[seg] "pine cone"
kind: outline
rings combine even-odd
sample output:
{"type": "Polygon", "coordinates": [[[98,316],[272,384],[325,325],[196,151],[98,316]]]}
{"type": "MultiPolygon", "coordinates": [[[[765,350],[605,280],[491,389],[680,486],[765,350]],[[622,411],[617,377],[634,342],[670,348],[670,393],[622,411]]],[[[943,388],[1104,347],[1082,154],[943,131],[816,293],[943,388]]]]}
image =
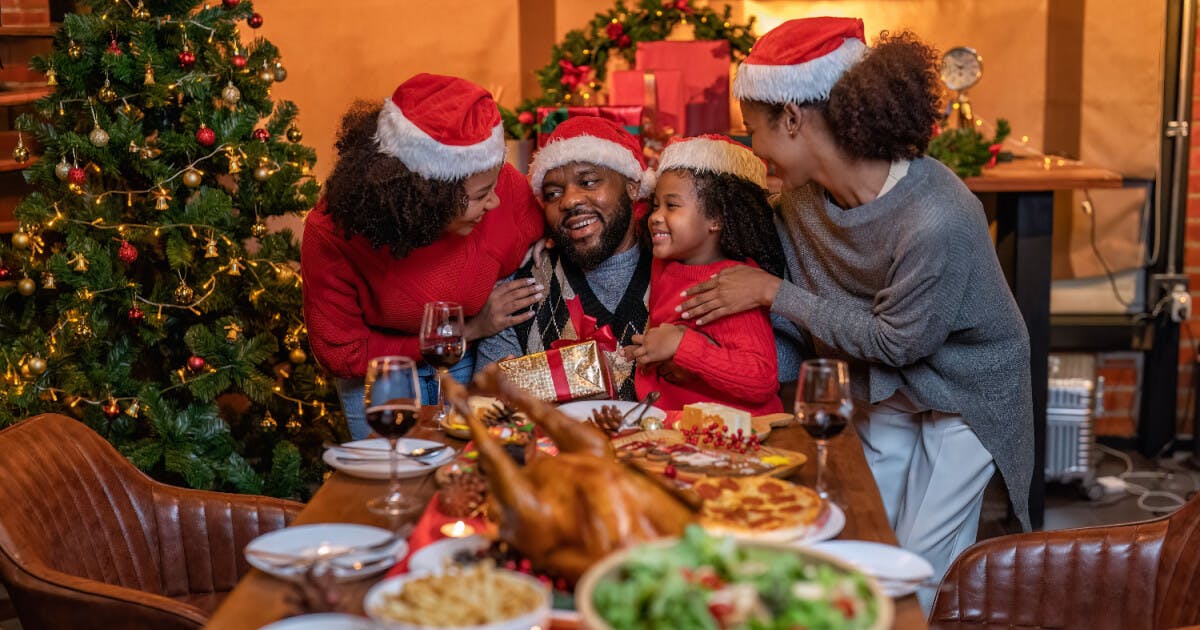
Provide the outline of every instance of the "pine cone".
{"type": "Polygon", "coordinates": [[[609,435],[614,435],[620,431],[623,423],[623,415],[616,406],[610,405],[603,405],[598,409],[594,410],[589,420],[593,424],[609,435]]]}
{"type": "Polygon", "coordinates": [[[506,404],[497,403],[480,412],[479,417],[482,422],[488,427],[514,423],[517,419],[517,411],[506,404]]]}
{"type": "Polygon", "coordinates": [[[473,515],[485,501],[487,486],[486,480],[482,475],[472,472],[465,472],[450,479],[448,483],[440,489],[438,496],[438,509],[446,516],[457,518],[464,518],[473,515]]]}

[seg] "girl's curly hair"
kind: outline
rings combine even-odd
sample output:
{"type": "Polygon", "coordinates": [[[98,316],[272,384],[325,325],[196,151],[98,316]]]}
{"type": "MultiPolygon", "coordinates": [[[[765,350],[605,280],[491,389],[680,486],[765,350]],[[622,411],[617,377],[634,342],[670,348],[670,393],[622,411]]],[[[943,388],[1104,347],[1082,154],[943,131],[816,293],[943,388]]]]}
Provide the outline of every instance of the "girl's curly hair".
{"type": "Polygon", "coordinates": [[[741,261],[751,259],[763,269],[776,276],[783,277],[786,263],[781,243],[773,223],[774,212],[767,199],[766,191],[750,180],[730,174],[681,168],[669,170],[691,178],[704,216],[720,223],[719,244],[722,254],[730,259],[741,261]]]}
{"type": "MultiPolygon", "coordinates": [[[[884,30],[875,44],[860,61],[845,72],[831,90],[828,101],[798,103],[819,110],[839,147],[851,157],[889,160],[914,159],[924,154],[932,135],[933,125],[940,115],[941,92],[939,86],[938,53],[908,30],[892,35],[884,30]]],[[[770,122],[774,125],[784,110],[784,104],[756,103],[766,110],[770,122]]]]}
{"type": "Polygon", "coordinates": [[[389,246],[393,257],[404,258],[414,249],[431,244],[439,238],[449,222],[467,207],[467,199],[463,180],[445,181],[428,179],[410,170],[398,159],[380,152],[375,137],[381,104],[360,100],[353,103],[343,118],[335,147],[339,157],[325,185],[325,198],[330,217],[348,238],[362,234],[374,248],[389,246]]]}

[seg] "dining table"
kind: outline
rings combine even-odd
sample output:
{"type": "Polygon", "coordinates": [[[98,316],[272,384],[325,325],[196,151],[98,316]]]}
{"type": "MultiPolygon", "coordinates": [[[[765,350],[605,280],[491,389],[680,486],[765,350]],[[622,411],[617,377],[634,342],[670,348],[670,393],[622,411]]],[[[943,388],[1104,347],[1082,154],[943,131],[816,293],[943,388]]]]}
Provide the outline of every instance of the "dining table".
{"type": "MultiPolygon", "coordinates": [[[[872,541],[892,545],[897,545],[896,536],[889,525],[880,495],[855,430],[849,430],[829,440],[825,484],[846,514],[846,524],[836,539],[872,541]]],[[[252,567],[215,612],[206,627],[223,630],[255,630],[278,620],[303,612],[294,606],[296,586],[252,567]]],[[[366,501],[385,493],[389,481],[358,478],[342,472],[332,472],[291,524],[348,523],[385,527],[396,526],[387,517],[367,511],[366,501]]],[[[787,479],[812,488],[816,479],[816,442],[794,423],[788,426],[773,429],[763,443],[767,446],[797,451],[806,454],[809,460],[787,479]]],[[[336,585],[340,612],[363,615],[363,598],[369,588],[384,577],[378,576],[336,585]]],[[[915,594],[894,599],[895,613],[893,628],[908,630],[929,628],[915,594]]],[[[406,437],[440,441],[460,450],[466,442],[443,434],[432,421],[437,407],[423,407],[421,422],[406,437]]],[[[427,505],[436,489],[432,467],[430,475],[402,480],[404,490],[418,506],[427,505]]],[[[419,518],[421,511],[415,510],[406,518],[412,522],[419,518]]]]}

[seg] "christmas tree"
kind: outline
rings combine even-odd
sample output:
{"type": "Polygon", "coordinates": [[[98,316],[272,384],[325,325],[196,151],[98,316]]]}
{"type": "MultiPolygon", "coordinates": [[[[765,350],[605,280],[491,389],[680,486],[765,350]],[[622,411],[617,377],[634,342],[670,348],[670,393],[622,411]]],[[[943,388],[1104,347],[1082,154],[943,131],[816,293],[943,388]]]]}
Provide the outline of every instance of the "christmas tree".
{"type": "MultiPolygon", "coordinates": [[[[289,230],[271,233],[263,221],[273,216],[302,213],[313,206],[320,188],[309,173],[316,154],[301,142],[294,103],[271,100],[270,85],[287,77],[277,49],[263,38],[244,45],[239,29],[260,27],[263,19],[246,0],[224,0],[212,7],[194,0],[154,0],[149,7],[120,0],[80,0],[81,13],[66,15],[51,54],[31,62],[57,88],[16,124],[41,154],[24,172],[36,190],[15,209],[19,226],[10,247],[0,246],[0,365],[6,382],[0,393],[0,427],[41,412],[70,413],[105,436],[139,467],[161,480],[197,487],[300,497],[321,476],[321,442],[345,436],[333,386],[306,354],[297,245],[289,230]]],[[[24,141],[13,153],[19,163],[30,158],[24,141]]]]}

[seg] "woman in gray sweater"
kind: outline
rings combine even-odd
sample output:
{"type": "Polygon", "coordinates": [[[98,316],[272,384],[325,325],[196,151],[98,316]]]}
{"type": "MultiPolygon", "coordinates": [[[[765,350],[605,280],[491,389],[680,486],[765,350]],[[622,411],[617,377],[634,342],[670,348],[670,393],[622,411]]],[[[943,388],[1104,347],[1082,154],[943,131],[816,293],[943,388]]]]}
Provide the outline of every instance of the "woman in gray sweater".
{"type": "MultiPolygon", "coordinates": [[[[931,561],[939,578],[958,553],[974,542],[984,489],[996,468],[1003,475],[1017,516],[1028,529],[1027,499],[1033,464],[1032,413],[1028,334],[997,260],[981,204],[952,172],[924,154],[938,110],[936,53],[911,34],[883,35],[873,49],[865,46],[861,19],[814,18],[789,21],[763,36],[741,66],[733,86],[757,155],[773,163],[784,184],[777,221],[789,258],[790,282],[750,267],[732,268],[693,288],[681,309],[701,323],[765,304],[811,334],[817,354],[847,360],[851,366],[857,429],[900,544],[931,561]]],[[[928,609],[934,589],[918,593],[928,609]]]]}

